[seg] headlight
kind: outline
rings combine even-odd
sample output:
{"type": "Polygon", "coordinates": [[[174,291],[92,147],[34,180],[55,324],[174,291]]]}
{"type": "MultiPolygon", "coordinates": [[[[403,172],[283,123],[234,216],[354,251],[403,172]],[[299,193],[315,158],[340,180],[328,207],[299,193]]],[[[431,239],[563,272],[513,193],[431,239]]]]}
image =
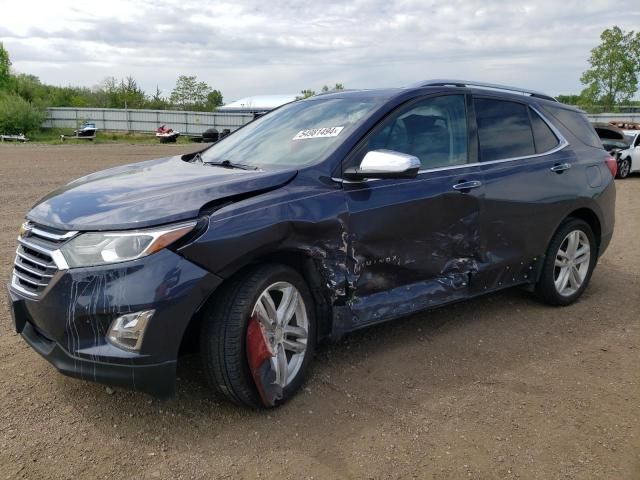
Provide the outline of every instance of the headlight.
{"type": "Polygon", "coordinates": [[[60,250],[70,268],[102,265],[132,260],[152,254],[170,245],[193,230],[197,222],[196,221],[136,231],[106,232],[93,232],[81,234],[62,246],[60,250]]]}

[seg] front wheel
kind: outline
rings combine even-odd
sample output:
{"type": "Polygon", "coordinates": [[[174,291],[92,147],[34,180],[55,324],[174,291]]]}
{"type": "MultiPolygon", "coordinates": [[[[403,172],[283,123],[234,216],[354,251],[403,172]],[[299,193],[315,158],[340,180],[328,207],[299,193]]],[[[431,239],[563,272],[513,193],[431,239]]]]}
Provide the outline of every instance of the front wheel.
{"type": "Polygon", "coordinates": [[[630,158],[626,158],[620,162],[617,174],[617,178],[622,179],[626,178],[630,173],[631,169],[631,162],[630,158]]]}
{"type": "Polygon", "coordinates": [[[582,295],[588,284],[597,260],[597,246],[594,233],[590,226],[585,221],[578,219],[568,219],[561,225],[550,243],[539,280],[536,286],[535,292],[539,299],[548,304],[555,305],[568,305],[574,302],[582,295]]]}
{"type": "Polygon", "coordinates": [[[229,284],[218,294],[204,315],[201,338],[201,353],[206,377],[213,388],[236,403],[255,408],[276,406],[291,397],[301,386],[307,369],[315,351],[316,324],[312,297],[304,280],[294,269],[280,265],[266,265],[257,268],[229,284]]]}

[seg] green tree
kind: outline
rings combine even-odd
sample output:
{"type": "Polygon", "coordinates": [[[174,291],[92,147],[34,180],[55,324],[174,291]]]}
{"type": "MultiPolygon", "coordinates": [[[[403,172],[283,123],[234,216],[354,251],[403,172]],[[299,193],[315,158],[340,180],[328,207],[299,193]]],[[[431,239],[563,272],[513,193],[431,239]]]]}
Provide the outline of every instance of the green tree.
{"type": "Polygon", "coordinates": [[[103,92],[104,104],[104,108],[124,108],[124,104],[119,101],[118,88],[118,82],[117,78],[113,77],[106,77],[98,88],[100,90],[103,92]]]}
{"type": "Polygon", "coordinates": [[[213,90],[207,95],[206,110],[209,111],[213,111],[217,108],[223,105],[223,97],[222,93],[218,90],[213,90]]]}
{"type": "Polygon", "coordinates": [[[0,42],[0,91],[9,89],[11,82],[11,63],[8,52],[4,47],[2,42],[0,42]]]}
{"type": "Polygon", "coordinates": [[[106,98],[106,93],[99,89],[93,90],[83,87],[78,87],[68,86],[64,87],[50,86],[44,86],[47,90],[46,97],[40,102],[49,107],[75,107],[79,108],[86,107],[110,107],[106,98]]]}
{"type": "Polygon", "coordinates": [[[332,87],[330,87],[326,85],[323,86],[321,90],[323,92],[335,91],[339,91],[344,90],[344,85],[341,83],[337,83],[332,87]]]}
{"type": "MultiPolygon", "coordinates": [[[[344,85],[341,83],[337,83],[332,87],[331,87],[327,85],[326,84],[321,87],[321,92],[326,93],[331,91],[332,92],[344,90],[344,85]]],[[[296,97],[299,99],[306,98],[310,96],[316,95],[315,91],[311,90],[304,90],[301,92],[302,96],[301,96],[296,97]]]]}
{"type": "Polygon", "coordinates": [[[139,109],[144,107],[146,99],[146,94],[138,85],[134,78],[129,76],[120,81],[118,92],[120,99],[128,108],[139,109]]]}
{"type": "Polygon", "coordinates": [[[580,80],[586,87],[581,96],[593,104],[601,104],[608,107],[627,101],[634,95],[638,87],[638,75],[640,71],[640,34],[633,31],[626,32],[615,26],[612,28],[604,30],[600,36],[601,41],[600,45],[591,50],[591,55],[589,59],[590,68],[584,72],[580,80]]]}
{"type": "MultiPolygon", "coordinates": [[[[195,76],[180,76],[170,99],[164,98],[157,86],[155,94],[148,96],[131,75],[121,79],[114,77],[106,77],[100,85],[92,88],[72,86],[53,86],[42,83],[37,76],[21,73],[11,74],[11,64],[8,53],[0,42],[0,92],[12,93],[33,105],[36,110],[41,110],[47,107],[77,107],[120,108],[141,109],[139,108],[168,109],[174,105],[185,110],[212,111],[223,104],[223,96],[219,90],[214,90],[204,82],[198,82],[195,76]]],[[[3,96],[3,103],[7,101],[3,96]]],[[[18,104],[12,101],[14,106],[18,104]]]]}
{"type": "Polygon", "coordinates": [[[557,95],[556,98],[560,103],[563,103],[569,105],[578,105],[579,103],[582,99],[581,95],[573,94],[564,95],[560,94],[562,95],[557,95]]]}
{"type": "Polygon", "coordinates": [[[33,131],[39,129],[45,118],[45,114],[43,110],[35,106],[18,95],[11,93],[0,93],[0,132],[4,134],[13,134],[28,133],[33,131]]]}
{"type": "Polygon", "coordinates": [[[13,88],[14,92],[26,100],[32,102],[42,102],[48,95],[47,88],[43,85],[37,76],[25,74],[15,74],[13,77],[13,88]]]}
{"type": "Polygon", "coordinates": [[[146,101],[145,108],[153,109],[158,110],[163,110],[168,108],[169,103],[167,99],[163,97],[161,91],[157,85],[155,93],[150,96],[146,101]]]}
{"type": "Polygon", "coordinates": [[[204,82],[198,82],[196,76],[186,76],[182,75],[177,78],[176,84],[170,96],[170,102],[174,105],[183,110],[194,110],[198,111],[206,109],[208,96],[212,89],[204,82]]]}
{"type": "Polygon", "coordinates": [[[314,90],[306,89],[301,91],[299,96],[296,97],[296,99],[303,99],[311,97],[316,95],[316,93],[314,90]]]}
{"type": "MultiPolygon", "coordinates": [[[[146,100],[146,95],[143,90],[139,87],[136,81],[133,77],[129,76],[119,80],[114,77],[108,77],[104,79],[96,94],[102,99],[103,106],[107,108],[129,108],[136,109],[144,107],[146,100]]],[[[91,95],[86,96],[91,98],[91,95]]]]}
{"type": "Polygon", "coordinates": [[[583,109],[590,110],[594,103],[590,97],[588,93],[588,89],[586,89],[580,94],[558,95],[555,98],[561,103],[569,105],[577,106],[583,109]]]}

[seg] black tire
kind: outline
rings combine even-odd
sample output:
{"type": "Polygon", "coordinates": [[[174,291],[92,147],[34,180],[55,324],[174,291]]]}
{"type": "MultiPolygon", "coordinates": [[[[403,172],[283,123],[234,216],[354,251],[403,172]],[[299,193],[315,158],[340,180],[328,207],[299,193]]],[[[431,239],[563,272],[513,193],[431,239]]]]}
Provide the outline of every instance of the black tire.
{"type": "Polygon", "coordinates": [[[629,174],[631,169],[631,159],[627,157],[628,158],[626,158],[620,162],[616,177],[620,179],[624,179],[624,178],[628,177],[629,174]]]}
{"type": "Polygon", "coordinates": [[[285,402],[300,388],[315,352],[316,336],[316,324],[314,302],[305,281],[296,271],[284,265],[271,264],[257,267],[233,280],[222,288],[205,309],[201,330],[201,355],[205,375],[210,386],[229,400],[237,404],[254,408],[272,407],[285,402]],[[250,317],[259,295],[273,283],[286,281],[297,288],[305,304],[309,323],[306,352],[300,368],[293,380],[283,389],[282,398],[274,405],[266,405],[260,397],[247,360],[246,339],[250,317]]]}
{"type": "Polygon", "coordinates": [[[582,294],[587,287],[593,272],[597,259],[598,254],[597,247],[597,242],[592,229],[589,224],[582,220],[574,218],[568,218],[559,227],[551,241],[545,257],[541,274],[535,288],[535,293],[538,299],[544,303],[556,306],[566,306],[575,302],[582,294]],[[558,292],[555,283],[555,265],[556,257],[560,248],[568,234],[576,230],[580,230],[585,234],[589,242],[590,252],[589,264],[587,273],[580,287],[572,295],[563,295],[558,292]]]}

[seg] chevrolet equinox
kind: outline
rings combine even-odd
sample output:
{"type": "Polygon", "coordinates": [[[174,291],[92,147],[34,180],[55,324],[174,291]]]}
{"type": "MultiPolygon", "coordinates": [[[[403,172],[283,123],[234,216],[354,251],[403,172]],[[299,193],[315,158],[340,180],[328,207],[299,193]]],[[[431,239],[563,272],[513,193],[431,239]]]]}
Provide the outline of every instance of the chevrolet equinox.
{"type": "Polygon", "coordinates": [[[318,343],[364,327],[513,286],[526,286],[544,303],[562,306],[576,301],[586,289],[598,259],[611,241],[614,223],[616,161],[608,156],[584,114],[544,94],[517,88],[452,80],[425,81],[408,88],[336,92],[289,103],[251,122],[202,152],[116,167],[77,179],[44,197],[28,213],[20,231],[9,293],[15,327],[27,343],[65,375],[126,387],[163,397],[174,394],[177,358],[187,340],[196,341],[208,384],[230,400],[251,407],[272,407],[288,399],[300,388],[318,343]]]}

